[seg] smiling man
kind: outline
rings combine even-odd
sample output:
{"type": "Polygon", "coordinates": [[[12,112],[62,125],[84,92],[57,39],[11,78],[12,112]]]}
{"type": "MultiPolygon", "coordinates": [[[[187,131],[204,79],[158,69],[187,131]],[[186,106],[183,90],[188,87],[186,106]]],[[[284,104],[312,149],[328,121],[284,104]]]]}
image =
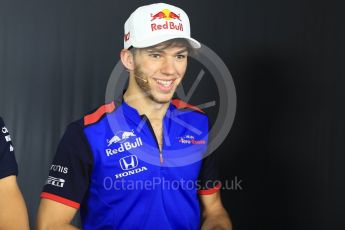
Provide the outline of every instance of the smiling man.
{"type": "Polygon", "coordinates": [[[70,222],[80,207],[82,225],[83,229],[231,229],[231,223],[220,199],[220,183],[215,183],[218,179],[213,155],[206,157],[208,136],[208,118],[202,110],[177,99],[172,99],[175,91],[185,75],[189,52],[200,47],[200,43],[190,37],[190,26],[188,17],[184,11],[179,8],[166,4],[160,3],[141,7],[134,11],[125,23],[124,40],[124,48],[121,52],[121,60],[125,68],[129,73],[129,85],[123,96],[108,104],[102,106],[82,119],[69,125],[60,143],[46,184],[42,192],[37,225],[38,229],[75,229],[70,222]]]}

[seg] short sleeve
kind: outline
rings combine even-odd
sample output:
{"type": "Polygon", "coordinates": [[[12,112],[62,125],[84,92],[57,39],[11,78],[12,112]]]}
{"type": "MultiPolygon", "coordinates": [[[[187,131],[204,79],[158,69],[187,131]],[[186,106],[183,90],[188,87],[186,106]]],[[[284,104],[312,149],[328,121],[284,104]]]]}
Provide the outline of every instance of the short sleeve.
{"type": "MultiPolygon", "coordinates": [[[[205,157],[203,158],[202,163],[201,169],[199,173],[198,184],[198,194],[201,195],[207,195],[212,194],[216,192],[220,189],[221,185],[220,181],[219,176],[218,166],[216,156],[217,158],[217,151],[215,151],[210,154],[208,150],[207,150],[205,154],[209,154],[205,157]]],[[[207,114],[208,122],[208,141],[213,138],[210,135],[210,130],[212,126],[211,122],[208,115],[207,114]]]]}
{"type": "Polygon", "coordinates": [[[11,137],[10,134],[1,117],[0,118],[0,130],[1,128],[0,135],[0,179],[9,176],[14,175],[18,175],[18,167],[15,159],[14,150],[11,137]]]}
{"type": "Polygon", "coordinates": [[[198,192],[199,195],[207,195],[212,194],[216,192],[220,189],[221,185],[221,183],[219,177],[219,173],[216,158],[216,153],[212,153],[203,159],[202,166],[199,175],[199,184],[200,188],[198,192]]]}
{"type": "Polygon", "coordinates": [[[76,122],[69,125],[59,144],[56,154],[51,165],[48,178],[41,194],[41,198],[50,199],[78,209],[88,189],[93,165],[93,159],[89,144],[84,133],[80,123],[76,122]]]}

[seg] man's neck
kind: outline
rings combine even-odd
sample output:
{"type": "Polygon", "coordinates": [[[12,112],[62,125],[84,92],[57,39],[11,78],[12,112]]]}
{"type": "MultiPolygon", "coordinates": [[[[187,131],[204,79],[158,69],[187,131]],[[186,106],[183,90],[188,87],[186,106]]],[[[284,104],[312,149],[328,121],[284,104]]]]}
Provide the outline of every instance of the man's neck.
{"type": "Polygon", "coordinates": [[[152,121],[163,120],[163,116],[164,117],[169,106],[169,103],[165,103],[163,104],[155,102],[142,92],[136,92],[135,94],[128,89],[123,96],[124,101],[129,105],[137,110],[140,115],[141,115],[145,114],[148,118],[148,119],[152,121]]]}

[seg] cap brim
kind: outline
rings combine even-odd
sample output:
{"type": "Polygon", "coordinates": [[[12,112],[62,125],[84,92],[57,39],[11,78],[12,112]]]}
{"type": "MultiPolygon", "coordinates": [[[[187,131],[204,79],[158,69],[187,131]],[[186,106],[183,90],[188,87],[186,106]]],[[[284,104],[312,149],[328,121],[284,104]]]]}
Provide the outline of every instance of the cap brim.
{"type": "Polygon", "coordinates": [[[173,39],[180,38],[186,39],[189,43],[194,49],[199,49],[201,46],[201,44],[196,40],[192,38],[188,37],[180,36],[176,36],[176,34],[172,35],[166,34],[168,35],[163,36],[155,37],[154,38],[142,39],[139,41],[132,41],[132,43],[131,45],[136,48],[144,48],[156,45],[163,42],[173,39]]]}

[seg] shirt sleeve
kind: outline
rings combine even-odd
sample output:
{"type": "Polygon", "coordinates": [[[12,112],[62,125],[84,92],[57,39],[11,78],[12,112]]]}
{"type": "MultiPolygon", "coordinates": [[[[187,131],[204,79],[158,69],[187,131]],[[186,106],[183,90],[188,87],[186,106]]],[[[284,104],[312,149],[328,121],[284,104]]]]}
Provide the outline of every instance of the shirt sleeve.
{"type": "Polygon", "coordinates": [[[10,134],[3,121],[1,117],[0,118],[0,130],[1,128],[0,135],[0,179],[11,175],[18,175],[18,168],[15,157],[14,153],[14,149],[11,138],[10,134]]]}
{"type": "Polygon", "coordinates": [[[199,187],[198,194],[201,195],[207,195],[212,194],[218,191],[221,187],[221,183],[219,177],[219,173],[217,165],[216,157],[216,153],[212,153],[203,159],[202,166],[199,175],[199,183],[200,189],[199,187]]]}
{"type": "MultiPolygon", "coordinates": [[[[221,184],[219,174],[217,160],[217,151],[215,151],[203,158],[201,169],[199,175],[198,182],[199,180],[199,187],[198,194],[201,195],[207,195],[212,194],[216,192],[221,188],[221,184]]],[[[209,120],[208,123],[209,131],[211,126],[210,121],[209,120]]]]}
{"type": "Polygon", "coordinates": [[[50,167],[49,175],[45,185],[41,194],[41,198],[51,199],[55,201],[72,207],[78,209],[88,189],[93,165],[93,159],[90,147],[82,128],[81,124],[76,122],[69,125],[66,130],[59,144],[56,154],[50,167]]]}

